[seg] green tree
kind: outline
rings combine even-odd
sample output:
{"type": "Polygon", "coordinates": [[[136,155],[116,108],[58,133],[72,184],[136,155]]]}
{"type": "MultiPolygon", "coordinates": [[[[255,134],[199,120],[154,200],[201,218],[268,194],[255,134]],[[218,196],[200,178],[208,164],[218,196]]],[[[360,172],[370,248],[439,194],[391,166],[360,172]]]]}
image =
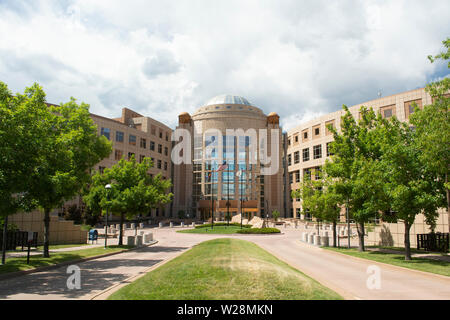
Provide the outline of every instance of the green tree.
{"type": "MultiPolygon", "coordinates": [[[[416,140],[417,146],[421,151],[419,155],[423,163],[427,165],[430,171],[436,174],[438,179],[445,181],[445,185],[447,202],[447,210],[449,222],[449,233],[450,231],[450,185],[449,181],[450,157],[450,119],[449,115],[450,97],[450,78],[447,77],[442,80],[427,85],[426,90],[433,99],[433,104],[425,106],[422,111],[417,109],[411,116],[410,121],[415,127],[417,133],[416,140]]],[[[450,37],[442,42],[447,49],[447,52],[443,52],[433,57],[428,57],[433,63],[435,59],[450,60],[450,37]]],[[[450,68],[450,61],[448,61],[448,68],[450,68]]]]}
{"type": "Polygon", "coordinates": [[[50,232],[49,225],[51,210],[62,205],[66,201],[71,199],[78,194],[90,177],[89,172],[94,165],[111,153],[111,144],[104,136],[97,136],[97,129],[89,114],[89,105],[82,103],[78,105],[75,99],[71,98],[70,102],[59,105],[46,105],[45,100],[45,95],[41,87],[36,84],[31,89],[39,94],[42,98],[34,104],[35,109],[41,116],[41,124],[44,130],[42,135],[33,137],[29,143],[37,143],[39,147],[38,157],[39,161],[33,169],[27,189],[31,198],[44,210],[44,257],[49,257],[49,236],[50,232]]]}
{"type": "Polygon", "coordinates": [[[273,210],[272,212],[272,216],[275,222],[277,221],[280,215],[280,212],[277,210],[273,210]]]}
{"type": "Polygon", "coordinates": [[[333,191],[337,193],[341,196],[341,201],[345,203],[346,210],[348,210],[348,218],[352,217],[356,221],[359,243],[359,251],[365,251],[364,241],[365,231],[364,224],[374,217],[383,202],[379,201],[383,196],[382,189],[382,184],[378,183],[372,174],[380,175],[378,160],[381,156],[381,152],[379,144],[376,130],[374,130],[381,119],[380,115],[377,117],[374,111],[363,106],[360,110],[360,120],[356,121],[348,109],[344,104],[343,108],[345,112],[341,119],[341,128],[340,132],[332,127],[328,128],[333,132],[334,140],[331,145],[333,156],[327,160],[324,167],[324,171],[326,175],[333,179],[333,191]]]}
{"type": "Polygon", "coordinates": [[[90,185],[85,191],[83,199],[87,206],[94,212],[104,212],[107,207],[114,213],[120,214],[119,246],[123,244],[123,224],[125,218],[131,218],[139,214],[143,214],[147,213],[152,209],[160,206],[169,202],[173,195],[167,192],[171,186],[170,180],[163,180],[160,174],[153,177],[148,173],[153,164],[150,158],[144,158],[141,163],[137,163],[133,155],[129,161],[122,159],[110,168],[106,168],[103,173],[97,172],[93,175],[90,185]],[[106,184],[111,184],[112,187],[108,194],[105,188],[106,184]]]}
{"type": "Polygon", "coordinates": [[[307,210],[316,218],[323,221],[331,222],[333,226],[333,245],[335,248],[337,244],[336,237],[337,234],[336,229],[338,220],[343,202],[342,195],[336,191],[334,181],[329,177],[319,177],[319,179],[311,180],[309,176],[303,179],[299,189],[295,190],[291,193],[292,198],[300,198],[302,202],[302,209],[307,210]]]}
{"type": "Polygon", "coordinates": [[[380,132],[380,138],[382,151],[381,164],[384,176],[384,188],[388,203],[393,213],[390,218],[403,221],[405,230],[404,236],[405,256],[405,260],[411,260],[410,245],[410,229],[415,220],[416,215],[423,213],[428,223],[432,225],[438,216],[437,209],[445,205],[444,194],[444,185],[442,181],[436,178],[435,174],[428,170],[428,166],[422,160],[422,150],[418,148],[415,139],[417,139],[418,133],[414,129],[409,127],[407,123],[403,123],[394,118],[390,120],[383,120],[382,125],[378,129],[380,132]]]}

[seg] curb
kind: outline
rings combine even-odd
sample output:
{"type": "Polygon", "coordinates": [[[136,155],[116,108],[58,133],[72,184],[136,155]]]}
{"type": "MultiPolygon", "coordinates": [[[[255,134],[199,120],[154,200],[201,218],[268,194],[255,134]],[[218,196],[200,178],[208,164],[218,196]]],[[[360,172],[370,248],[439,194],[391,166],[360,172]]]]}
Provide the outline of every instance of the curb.
{"type": "Polygon", "coordinates": [[[327,252],[341,256],[352,258],[359,261],[370,262],[382,265],[388,268],[395,269],[393,270],[398,269],[404,271],[409,271],[433,278],[438,278],[449,281],[450,277],[447,276],[434,273],[422,271],[405,267],[389,264],[382,262],[378,262],[378,261],[354,256],[343,253],[337,252],[333,250],[321,249],[323,248],[318,247],[316,248],[324,250],[327,252]]]}
{"type": "Polygon", "coordinates": [[[115,252],[89,257],[81,259],[67,261],[55,264],[49,266],[45,266],[32,269],[13,272],[2,274],[0,274],[0,281],[34,273],[46,271],[58,268],[63,266],[75,264],[110,256],[122,253],[133,251],[141,249],[141,248],[151,246],[159,242],[157,240],[152,243],[141,247],[137,247],[129,249],[125,249],[115,252]]]}

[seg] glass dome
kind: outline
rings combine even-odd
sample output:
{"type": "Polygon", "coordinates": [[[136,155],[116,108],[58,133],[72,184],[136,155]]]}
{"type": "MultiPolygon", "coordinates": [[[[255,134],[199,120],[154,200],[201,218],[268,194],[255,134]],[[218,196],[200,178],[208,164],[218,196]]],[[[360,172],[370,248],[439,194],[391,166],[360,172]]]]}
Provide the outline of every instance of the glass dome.
{"type": "Polygon", "coordinates": [[[246,99],[240,96],[230,95],[225,95],[227,94],[223,95],[220,95],[213,98],[208,101],[204,106],[214,105],[221,104],[239,104],[243,105],[252,106],[252,104],[246,99]]]}

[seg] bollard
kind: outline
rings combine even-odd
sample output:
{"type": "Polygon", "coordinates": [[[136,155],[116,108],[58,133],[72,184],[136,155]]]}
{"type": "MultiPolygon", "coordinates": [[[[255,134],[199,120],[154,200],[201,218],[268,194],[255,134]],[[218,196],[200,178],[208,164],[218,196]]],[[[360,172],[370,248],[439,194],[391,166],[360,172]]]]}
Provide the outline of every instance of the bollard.
{"type": "Polygon", "coordinates": [[[144,228],[144,223],[139,223],[139,227],[140,229],[144,228]]]}
{"type": "Polygon", "coordinates": [[[127,236],[127,245],[130,246],[134,246],[135,244],[135,237],[133,236],[127,236]]]}
{"type": "Polygon", "coordinates": [[[170,228],[173,228],[173,222],[170,222],[170,228]]]}
{"type": "Polygon", "coordinates": [[[139,236],[136,236],[136,246],[142,246],[143,244],[143,237],[141,235],[137,235],[139,236]]]}
{"type": "Polygon", "coordinates": [[[161,221],[159,224],[159,228],[162,228],[163,227],[163,223],[161,221]]]}
{"type": "Polygon", "coordinates": [[[145,233],[144,236],[144,243],[148,243],[152,241],[153,241],[153,233],[145,233]]]}
{"type": "Polygon", "coordinates": [[[328,247],[329,245],[329,237],[327,236],[323,236],[322,238],[321,236],[320,242],[321,240],[321,245],[325,247],[328,247]]]}
{"type": "Polygon", "coordinates": [[[321,245],[320,239],[322,238],[318,235],[314,235],[314,245],[319,246],[321,245]]]}
{"type": "Polygon", "coordinates": [[[136,224],[135,223],[131,223],[131,227],[129,228],[134,229],[136,228],[136,224]]]}
{"type": "Polygon", "coordinates": [[[139,231],[139,235],[143,236],[145,232],[146,231],[139,231]]]}
{"type": "Polygon", "coordinates": [[[303,242],[307,242],[307,234],[308,233],[304,232],[302,234],[302,240],[303,242]]]}
{"type": "Polygon", "coordinates": [[[309,233],[308,236],[308,243],[313,244],[314,240],[314,235],[313,233],[309,233]]]}
{"type": "Polygon", "coordinates": [[[192,222],[192,225],[190,226],[195,227],[195,222],[192,222]]]}
{"type": "Polygon", "coordinates": [[[180,227],[183,228],[184,226],[184,222],[181,222],[180,227]]]}

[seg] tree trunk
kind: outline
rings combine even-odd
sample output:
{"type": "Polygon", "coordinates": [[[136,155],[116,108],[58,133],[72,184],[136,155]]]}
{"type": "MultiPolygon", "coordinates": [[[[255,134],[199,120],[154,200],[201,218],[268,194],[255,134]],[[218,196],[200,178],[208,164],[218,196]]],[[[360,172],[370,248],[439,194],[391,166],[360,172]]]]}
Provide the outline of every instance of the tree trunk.
{"type": "Polygon", "coordinates": [[[6,261],[6,254],[7,236],[8,216],[8,215],[6,215],[4,221],[3,233],[2,242],[3,240],[2,247],[2,265],[5,265],[6,261]]]}
{"type": "Polygon", "coordinates": [[[337,247],[337,225],[336,221],[334,221],[332,222],[333,228],[333,247],[337,247]]]}
{"type": "Polygon", "coordinates": [[[46,208],[44,210],[44,242],[43,257],[48,258],[50,257],[49,252],[49,235],[50,213],[50,209],[46,208]]]}
{"type": "Polygon", "coordinates": [[[404,222],[405,230],[404,240],[405,252],[405,260],[412,260],[411,256],[410,241],[410,231],[411,225],[406,221],[404,222]]]}
{"type": "Polygon", "coordinates": [[[119,236],[119,240],[118,245],[121,246],[123,245],[123,229],[124,217],[124,213],[121,213],[120,220],[120,225],[119,236]]]}
{"type": "Polygon", "coordinates": [[[362,252],[365,251],[364,240],[365,230],[364,226],[364,222],[361,222],[357,224],[357,228],[359,241],[358,251],[362,252]]]}

